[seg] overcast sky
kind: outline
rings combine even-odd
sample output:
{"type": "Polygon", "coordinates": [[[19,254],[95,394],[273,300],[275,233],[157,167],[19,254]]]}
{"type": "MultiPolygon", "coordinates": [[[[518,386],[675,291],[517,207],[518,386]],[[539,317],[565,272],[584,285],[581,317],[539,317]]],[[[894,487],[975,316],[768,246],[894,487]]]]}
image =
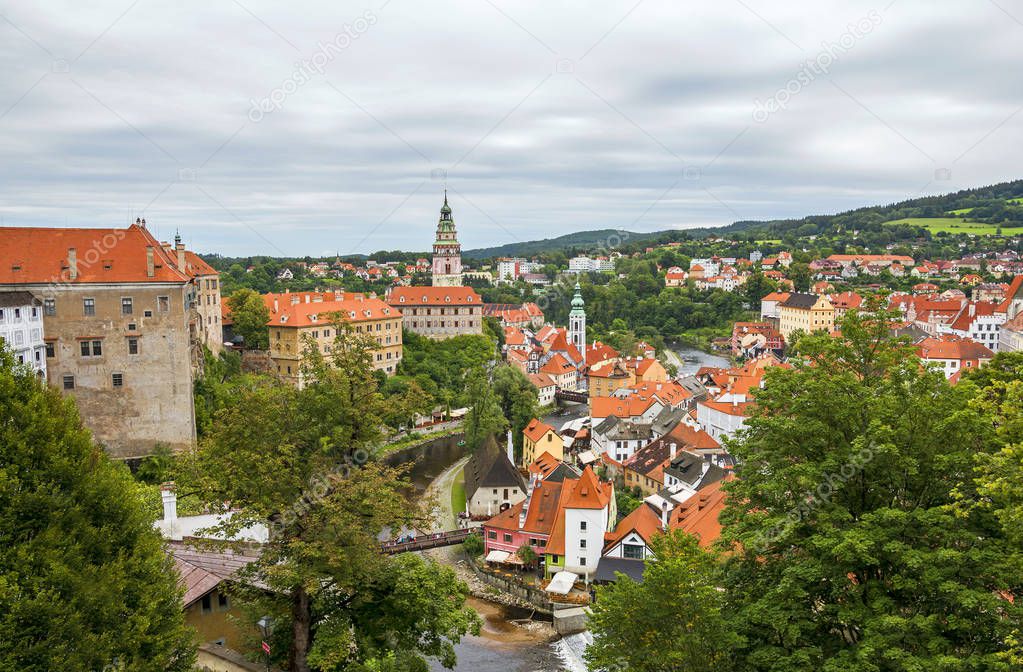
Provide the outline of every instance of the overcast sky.
{"type": "Polygon", "coordinates": [[[98,0],[20,2],[0,4],[0,214],[5,225],[120,226],[140,215],[166,240],[178,229],[193,249],[228,254],[327,254],[430,247],[445,182],[465,249],[608,227],[645,231],[830,212],[1023,177],[1023,3],[1018,0],[915,0],[775,2],[760,0],[654,0],[543,2],[501,0],[330,2],[273,2],[269,0],[98,0]]]}

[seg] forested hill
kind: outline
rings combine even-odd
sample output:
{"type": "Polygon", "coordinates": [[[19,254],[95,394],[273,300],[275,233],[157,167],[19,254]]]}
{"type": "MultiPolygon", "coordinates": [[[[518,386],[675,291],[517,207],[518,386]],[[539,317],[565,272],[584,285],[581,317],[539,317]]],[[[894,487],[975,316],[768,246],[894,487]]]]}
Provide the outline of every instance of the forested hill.
{"type": "Polygon", "coordinates": [[[464,251],[465,258],[478,259],[511,256],[529,257],[554,251],[579,251],[615,247],[634,248],[636,243],[662,243],[684,239],[738,234],[759,239],[780,239],[788,235],[803,236],[850,230],[870,230],[887,224],[917,226],[937,232],[941,228],[957,233],[983,232],[981,225],[1017,230],[1005,233],[1020,233],[1023,227],[1023,179],[941,195],[921,197],[885,205],[868,206],[832,215],[813,215],[797,219],[739,221],[722,227],[665,230],[657,232],[639,233],[606,229],[573,233],[551,239],[522,242],[464,251]]]}
{"type": "Polygon", "coordinates": [[[493,247],[463,250],[463,257],[471,259],[482,259],[500,257],[529,257],[544,253],[574,249],[587,250],[603,247],[617,248],[622,242],[653,240],[669,232],[664,231],[641,233],[610,229],[583,231],[548,239],[511,243],[493,247]]]}

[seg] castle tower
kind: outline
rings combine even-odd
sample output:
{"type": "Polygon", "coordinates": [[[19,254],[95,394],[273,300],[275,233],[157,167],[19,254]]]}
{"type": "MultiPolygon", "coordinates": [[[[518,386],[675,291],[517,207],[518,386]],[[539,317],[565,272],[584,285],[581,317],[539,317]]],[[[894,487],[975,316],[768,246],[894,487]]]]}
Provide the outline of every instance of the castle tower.
{"type": "Polygon", "coordinates": [[[444,202],[440,212],[435,241],[433,247],[432,286],[462,286],[461,248],[457,238],[455,227],[445,189],[444,202]]]}
{"type": "Polygon", "coordinates": [[[578,349],[585,362],[586,352],[586,320],[585,305],[581,293],[581,288],[578,281],[575,286],[575,291],[574,296],[571,302],[571,310],[569,314],[569,339],[578,349]]]}

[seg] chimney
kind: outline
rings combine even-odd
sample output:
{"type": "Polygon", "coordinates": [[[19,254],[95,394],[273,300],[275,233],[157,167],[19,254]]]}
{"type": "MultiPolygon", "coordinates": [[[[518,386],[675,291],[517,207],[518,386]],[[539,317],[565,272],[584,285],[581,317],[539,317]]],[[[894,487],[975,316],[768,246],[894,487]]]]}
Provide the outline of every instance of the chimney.
{"type": "Polygon", "coordinates": [[[275,314],[279,312],[279,304],[277,296],[275,294],[273,301],[273,311],[275,314]]]}
{"type": "Polygon", "coordinates": [[[304,299],[307,304],[311,302],[311,297],[308,293],[304,295],[304,299]]]}
{"type": "Polygon", "coordinates": [[[176,233],[175,238],[175,248],[177,255],[177,265],[179,269],[183,271],[185,267],[185,247],[182,241],[179,233],[176,233]]]}
{"type": "Polygon", "coordinates": [[[155,270],[154,249],[152,246],[147,246],[146,249],[147,277],[153,278],[155,274],[155,270]]]}
{"type": "Polygon", "coordinates": [[[662,501],[661,520],[661,525],[663,530],[666,531],[668,530],[669,518],[670,509],[669,508],[668,502],[666,499],[662,501]]]}
{"type": "Polygon", "coordinates": [[[73,280],[77,279],[78,273],[77,255],[76,248],[69,248],[68,251],[69,275],[69,279],[73,281],[73,280]]]}
{"type": "Polygon", "coordinates": [[[969,306],[969,314],[970,318],[975,316],[976,308],[976,304],[972,303],[969,306]]]}
{"type": "Polygon", "coordinates": [[[165,531],[168,535],[173,536],[172,530],[176,529],[177,521],[176,494],[176,487],[173,481],[163,483],[160,487],[163,509],[163,520],[165,524],[165,531]]]}
{"type": "Polygon", "coordinates": [[[677,453],[677,442],[670,442],[670,458],[673,462],[677,453]]]}
{"type": "Polygon", "coordinates": [[[514,455],[514,450],[512,433],[510,429],[507,432],[507,455],[509,462],[513,465],[515,464],[514,455]]]}

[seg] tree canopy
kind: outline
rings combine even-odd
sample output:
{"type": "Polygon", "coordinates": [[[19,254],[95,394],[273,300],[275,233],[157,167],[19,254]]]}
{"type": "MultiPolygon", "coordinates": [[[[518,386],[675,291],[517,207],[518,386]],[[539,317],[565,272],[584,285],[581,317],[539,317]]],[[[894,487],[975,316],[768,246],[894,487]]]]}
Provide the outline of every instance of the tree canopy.
{"type": "Polygon", "coordinates": [[[195,655],[194,633],[184,625],[181,598],[175,570],[150,517],[145,514],[140,492],[124,465],[113,463],[83,428],[73,400],[40,382],[29,369],[15,365],[11,354],[0,347],[0,669],[37,671],[122,669],[158,672],[191,670],[195,655]]]}

